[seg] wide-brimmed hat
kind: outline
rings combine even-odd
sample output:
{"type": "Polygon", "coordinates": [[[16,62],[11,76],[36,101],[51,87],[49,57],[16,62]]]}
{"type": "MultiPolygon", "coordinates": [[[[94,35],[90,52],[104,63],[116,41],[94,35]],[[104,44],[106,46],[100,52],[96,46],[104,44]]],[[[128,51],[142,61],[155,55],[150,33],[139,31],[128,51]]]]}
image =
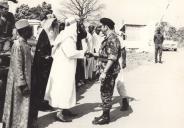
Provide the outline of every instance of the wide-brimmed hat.
{"type": "Polygon", "coordinates": [[[0,1],[0,7],[7,8],[5,9],[9,8],[8,2],[2,1],[0,1]]]}
{"type": "Polygon", "coordinates": [[[15,23],[15,25],[16,29],[20,29],[30,26],[30,25],[27,19],[22,19],[18,21],[15,23]]]}

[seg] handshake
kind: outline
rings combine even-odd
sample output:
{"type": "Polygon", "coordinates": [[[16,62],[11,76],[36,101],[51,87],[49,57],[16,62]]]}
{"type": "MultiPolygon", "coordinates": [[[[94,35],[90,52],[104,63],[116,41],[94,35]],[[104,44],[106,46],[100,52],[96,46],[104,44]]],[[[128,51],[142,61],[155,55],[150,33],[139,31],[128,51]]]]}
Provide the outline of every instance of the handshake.
{"type": "Polygon", "coordinates": [[[88,51],[87,52],[86,51],[84,55],[87,59],[88,58],[94,57],[94,54],[88,51]]]}

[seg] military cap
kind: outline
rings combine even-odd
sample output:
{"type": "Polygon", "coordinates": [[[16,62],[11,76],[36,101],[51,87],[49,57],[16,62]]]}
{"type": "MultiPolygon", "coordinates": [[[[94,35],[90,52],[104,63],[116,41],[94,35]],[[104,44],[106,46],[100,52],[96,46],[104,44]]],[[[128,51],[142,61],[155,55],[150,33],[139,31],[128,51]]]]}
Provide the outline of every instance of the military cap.
{"type": "Polygon", "coordinates": [[[102,25],[106,25],[110,28],[113,29],[115,24],[111,19],[107,18],[101,18],[100,21],[100,23],[104,24],[102,25]]]}

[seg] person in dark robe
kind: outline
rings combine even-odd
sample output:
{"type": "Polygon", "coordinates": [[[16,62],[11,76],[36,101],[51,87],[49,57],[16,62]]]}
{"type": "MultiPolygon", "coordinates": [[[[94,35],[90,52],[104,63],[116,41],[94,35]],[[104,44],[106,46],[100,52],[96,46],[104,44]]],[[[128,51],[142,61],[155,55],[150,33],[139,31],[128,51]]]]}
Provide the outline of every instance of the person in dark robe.
{"type": "MultiPolygon", "coordinates": [[[[76,83],[76,87],[79,87],[84,84],[85,77],[84,64],[84,59],[77,59],[76,76],[75,74],[76,83]]],[[[77,32],[78,32],[77,37],[77,41],[76,46],[77,50],[83,50],[82,41],[83,38],[87,36],[87,31],[86,33],[85,27],[82,22],[80,22],[82,23],[78,22],[78,27],[79,25],[77,32]]]]}
{"type": "Polygon", "coordinates": [[[52,47],[51,44],[55,37],[56,37],[57,33],[56,31],[58,27],[56,18],[48,18],[50,19],[46,19],[42,25],[42,29],[38,38],[38,41],[36,46],[36,50],[34,56],[32,67],[32,91],[31,100],[32,108],[31,106],[32,111],[31,115],[33,120],[36,122],[38,113],[38,110],[48,110],[52,109],[48,104],[48,102],[44,100],[44,97],[47,83],[50,72],[51,67],[53,59],[52,59],[51,55],[52,51],[52,47]]]}
{"type": "Polygon", "coordinates": [[[51,47],[49,39],[47,33],[46,34],[45,30],[41,30],[43,31],[41,32],[38,40],[34,57],[33,63],[33,67],[32,74],[33,72],[32,79],[33,79],[32,83],[35,90],[32,92],[35,92],[35,97],[38,101],[38,107],[40,106],[42,101],[43,101],[43,98],[45,90],[45,86],[47,82],[48,76],[50,71],[50,67],[52,62],[51,58],[46,58],[50,56],[51,54],[51,47]]]}

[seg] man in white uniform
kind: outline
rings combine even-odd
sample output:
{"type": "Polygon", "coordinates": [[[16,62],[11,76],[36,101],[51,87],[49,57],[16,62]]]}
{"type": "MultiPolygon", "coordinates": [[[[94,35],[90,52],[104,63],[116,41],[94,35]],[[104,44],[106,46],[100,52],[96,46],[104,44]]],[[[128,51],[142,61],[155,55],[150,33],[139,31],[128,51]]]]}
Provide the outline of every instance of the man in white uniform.
{"type": "Polygon", "coordinates": [[[119,36],[119,38],[121,45],[121,58],[119,59],[121,67],[120,74],[119,72],[118,77],[116,81],[117,88],[118,92],[122,99],[122,105],[120,109],[121,111],[125,111],[129,109],[129,105],[127,92],[124,80],[124,68],[126,68],[126,51],[125,40],[124,42],[123,37],[119,36]]]}

